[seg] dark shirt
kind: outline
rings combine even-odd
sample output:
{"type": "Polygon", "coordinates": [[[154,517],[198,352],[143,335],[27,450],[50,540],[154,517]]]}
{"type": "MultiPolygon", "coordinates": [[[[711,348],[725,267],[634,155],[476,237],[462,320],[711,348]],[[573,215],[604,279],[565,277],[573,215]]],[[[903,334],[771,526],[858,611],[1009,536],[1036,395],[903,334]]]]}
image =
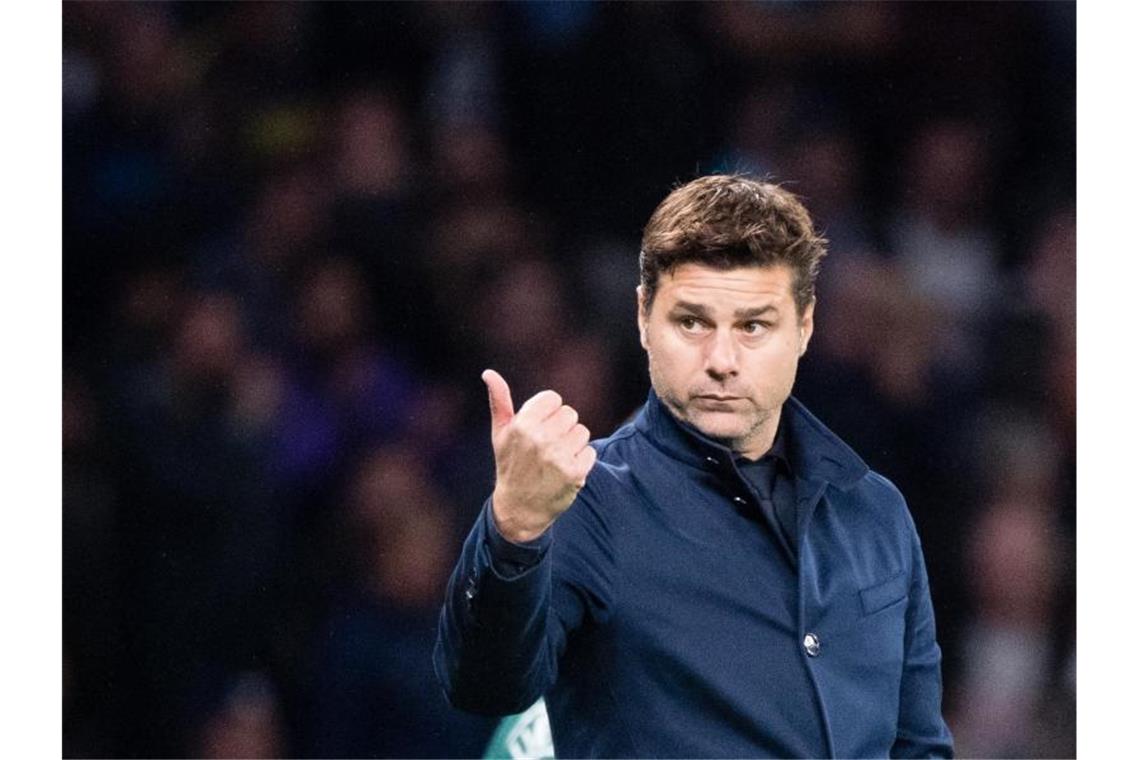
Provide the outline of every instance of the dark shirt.
{"type": "Polygon", "coordinates": [[[752,489],[762,516],[789,560],[794,566],[797,554],[796,539],[796,498],[793,469],[788,457],[787,432],[784,415],[782,415],[772,447],[758,459],[752,460],[737,455],[734,460],[738,470],[752,489]]]}

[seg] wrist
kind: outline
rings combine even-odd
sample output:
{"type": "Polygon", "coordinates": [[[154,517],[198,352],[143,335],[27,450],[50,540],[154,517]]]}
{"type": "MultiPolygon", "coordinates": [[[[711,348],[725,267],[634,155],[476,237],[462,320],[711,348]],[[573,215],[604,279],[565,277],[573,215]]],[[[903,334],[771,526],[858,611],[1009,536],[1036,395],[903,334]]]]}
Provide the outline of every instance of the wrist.
{"type": "Polygon", "coordinates": [[[542,535],[554,521],[548,519],[536,518],[526,510],[517,508],[497,487],[492,496],[491,512],[494,523],[501,536],[514,543],[524,543],[532,541],[542,535]]]}

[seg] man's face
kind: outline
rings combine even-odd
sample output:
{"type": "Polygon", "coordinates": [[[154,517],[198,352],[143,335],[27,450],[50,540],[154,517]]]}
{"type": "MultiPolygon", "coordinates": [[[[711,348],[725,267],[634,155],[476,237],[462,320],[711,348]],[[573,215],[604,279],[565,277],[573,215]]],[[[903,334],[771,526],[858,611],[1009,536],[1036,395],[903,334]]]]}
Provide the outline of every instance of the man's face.
{"type": "Polygon", "coordinates": [[[644,291],[638,287],[640,341],[648,354],[651,383],[660,399],[680,418],[707,436],[722,441],[751,459],[766,453],[775,436],[781,407],[791,393],[798,362],[812,334],[814,303],[808,305],[801,319],[797,314],[792,291],[793,273],[787,265],[753,266],[722,270],[688,262],[661,276],[650,312],[644,312],[644,291]]]}

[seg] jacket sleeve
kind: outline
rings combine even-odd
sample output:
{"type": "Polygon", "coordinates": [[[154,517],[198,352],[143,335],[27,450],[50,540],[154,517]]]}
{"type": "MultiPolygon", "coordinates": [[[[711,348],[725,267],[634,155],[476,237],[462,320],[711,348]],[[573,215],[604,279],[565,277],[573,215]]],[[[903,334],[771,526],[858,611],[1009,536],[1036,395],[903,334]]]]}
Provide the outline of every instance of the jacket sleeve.
{"type": "Polygon", "coordinates": [[[926,757],[953,757],[953,740],[941,712],[942,683],[941,678],[941,652],[936,640],[935,621],[927,574],[920,542],[913,523],[908,516],[912,550],[912,571],[906,620],[903,673],[901,685],[897,734],[891,752],[891,757],[909,758],[926,757]]]}
{"type": "Polygon", "coordinates": [[[513,544],[497,533],[488,499],[466,540],[458,562],[450,578],[440,619],[434,658],[435,670],[450,703],[459,709],[486,715],[505,715],[521,712],[542,696],[557,678],[559,659],[573,630],[592,620],[602,620],[607,616],[612,594],[612,560],[608,528],[602,520],[588,482],[572,505],[543,536],[526,544],[513,544]]]}

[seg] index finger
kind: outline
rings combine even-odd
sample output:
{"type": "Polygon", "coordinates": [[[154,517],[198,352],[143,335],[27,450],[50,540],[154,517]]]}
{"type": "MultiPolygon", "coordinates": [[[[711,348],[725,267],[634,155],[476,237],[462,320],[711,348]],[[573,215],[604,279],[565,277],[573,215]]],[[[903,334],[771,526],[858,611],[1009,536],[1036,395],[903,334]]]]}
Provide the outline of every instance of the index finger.
{"type": "Polygon", "coordinates": [[[516,416],[539,421],[543,420],[562,407],[562,397],[553,390],[543,390],[530,398],[518,409],[516,416]]]}

